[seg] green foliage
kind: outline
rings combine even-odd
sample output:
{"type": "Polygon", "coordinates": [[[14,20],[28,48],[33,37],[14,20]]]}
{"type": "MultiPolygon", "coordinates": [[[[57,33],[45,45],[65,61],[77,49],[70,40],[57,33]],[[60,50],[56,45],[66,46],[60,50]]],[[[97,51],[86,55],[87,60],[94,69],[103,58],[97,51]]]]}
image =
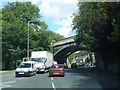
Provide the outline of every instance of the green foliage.
{"type": "Polygon", "coordinates": [[[48,26],[45,22],[41,20],[41,16],[39,13],[40,9],[36,6],[31,4],[31,2],[14,2],[12,3],[8,3],[8,5],[4,6],[2,9],[2,21],[1,19],[2,25],[2,58],[4,63],[5,61],[6,65],[6,69],[11,69],[15,67],[15,63],[20,61],[22,58],[27,56],[27,43],[28,25],[29,27],[29,38],[30,54],[31,52],[32,51],[37,51],[44,50],[48,51],[53,52],[52,43],[55,39],[55,41],[65,38],[64,37],[55,33],[51,31],[48,31],[48,26]]]}
{"type": "Polygon", "coordinates": [[[91,36],[90,35],[92,32],[90,24],[88,22],[90,19],[92,15],[91,11],[92,12],[93,12],[92,8],[95,7],[91,4],[93,3],[80,3],[78,4],[79,10],[77,15],[76,13],[74,20],[73,21],[73,25],[74,25],[73,29],[76,30],[77,34],[78,32],[76,39],[76,41],[78,45],[82,43],[86,45],[87,45],[88,48],[90,48],[91,43],[93,43],[92,39],[94,38],[91,36]]]}
{"type": "Polygon", "coordinates": [[[120,48],[120,28],[120,11],[119,6],[120,8],[120,2],[87,2],[81,3],[81,1],[78,5],[79,9],[77,14],[76,14],[74,19],[73,21],[73,25],[74,25],[73,29],[76,30],[77,34],[76,41],[78,45],[82,43],[87,46],[90,50],[97,51],[108,51],[106,50],[114,51],[112,50],[116,48],[111,48],[115,46],[118,48],[120,48]]]}
{"type": "MultiPolygon", "coordinates": [[[[120,56],[119,58],[120,48],[120,2],[87,2],[81,3],[81,1],[78,5],[79,9],[77,14],[76,14],[74,19],[73,22],[73,29],[76,30],[77,34],[76,38],[76,42],[78,45],[83,44],[90,50],[96,53],[97,57],[96,61],[97,60],[100,60],[100,62],[103,62],[103,67],[105,71],[109,70],[108,67],[114,63],[119,66],[120,62],[120,56]]],[[[119,69],[117,69],[118,71],[119,73],[119,69]]],[[[114,68],[113,66],[110,67],[114,68]]],[[[98,65],[98,66],[102,67],[99,65],[98,65]]],[[[119,68],[118,66],[117,68],[119,68]]]]}

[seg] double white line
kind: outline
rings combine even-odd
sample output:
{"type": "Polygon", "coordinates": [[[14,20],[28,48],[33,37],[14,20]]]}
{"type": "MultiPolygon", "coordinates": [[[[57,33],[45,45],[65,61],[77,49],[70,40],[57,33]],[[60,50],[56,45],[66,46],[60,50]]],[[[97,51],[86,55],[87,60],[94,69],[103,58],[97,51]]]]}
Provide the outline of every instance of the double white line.
{"type": "Polygon", "coordinates": [[[53,89],[56,90],[53,80],[53,76],[51,79],[52,83],[51,81],[52,87],[53,89]]]}

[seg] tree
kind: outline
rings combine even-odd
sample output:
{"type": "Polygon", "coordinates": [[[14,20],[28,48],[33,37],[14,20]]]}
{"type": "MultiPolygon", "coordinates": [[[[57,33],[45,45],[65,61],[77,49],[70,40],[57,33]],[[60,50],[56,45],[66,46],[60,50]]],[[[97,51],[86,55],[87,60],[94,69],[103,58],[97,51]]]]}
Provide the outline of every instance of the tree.
{"type": "MultiPolygon", "coordinates": [[[[29,2],[16,2],[12,3],[8,3],[8,5],[7,5],[3,8],[2,9],[2,38],[3,36],[2,41],[3,41],[2,46],[3,46],[2,49],[3,62],[6,62],[7,65],[10,65],[5,68],[13,68],[10,66],[13,66],[14,62],[20,59],[21,59],[26,56],[27,42],[27,28],[28,24],[27,22],[31,20],[35,20],[41,17],[39,14],[39,8],[37,6],[33,5],[29,2]]],[[[33,25],[37,25],[36,23],[33,25]]]]}
{"type": "MultiPolygon", "coordinates": [[[[39,13],[40,9],[35,5],[31,4],[31,2],[15,2],[11,3],[7,3],[9,4],[5,6],[2,8],[2,21],[1,19],[2,25],[2,58],[4,63],[5,61],[6,65],[6,69],[11,69],[15,67],[15,63],[22,59],[24,57],[26,57],[27,53],[27,40],[28,26],[28,21],[29,23],[30,38],[29,36],[30,45],[29,43],[30,49],[30,54],[32,50],[33,51],[46,50],[52,52],[52,48],[51,43],[54,39],[55,41],[57,37],[53,38],[55,36],[49,35],[53,33],[48,33],[51,31],[48,31],[48,25],[41,19],[41,15],[39,13]],[[53,39],[50,39],[51,38],[53,39]]],[[[53,34],[56,35],[56,33],[53,34]]]]}
{"type": "Polygon", "coordinates": [[[73,25],[74,25],[73,29],[76,30],[77,33],[76,42],[78,45],[82,43],[83,44],[87,46],[90,50],[100,54],[102,59],[102,60],[104,63],[105,68],[107,68],[107,65],[111,62],[119,62],[120,58],[118,54],[119,52],[120,54],[120,36],[119,31],[120,33],[119,25],[120,17],[120,2],[91,2],[89,3],[85,2],[83,3],[79,3],[78,5],[79,9],[78,12],[75,17],[73,21],[73,25]],[[115,58],[113,57],[117,57],[117,59],[115,58]]]}
{"type": "Polygon", "coordinates": [[[88,48],[92,50],[96,50],[100,49],[100,51],[103,47],[103,50],[108,49],[108,47],[111,48],[113,44],[116,43],[118,44],[119,42],[119,34],[118,34],[120,30],[118,30],[119,28],[119,18],[118,20],[119,15],[119,11],[120,3],[108,3],[99,2],[95,3],[80,3],[78,4],[79,10],[75,17],[73,21],[73,25],[74,25],[73,29],[76,30],[77,34],[76,40],[77,42],[77,44],[83,43],[83,44],[87,45],[88,48]],[[113,42],[115,43],[112,43],[113,42]]]}

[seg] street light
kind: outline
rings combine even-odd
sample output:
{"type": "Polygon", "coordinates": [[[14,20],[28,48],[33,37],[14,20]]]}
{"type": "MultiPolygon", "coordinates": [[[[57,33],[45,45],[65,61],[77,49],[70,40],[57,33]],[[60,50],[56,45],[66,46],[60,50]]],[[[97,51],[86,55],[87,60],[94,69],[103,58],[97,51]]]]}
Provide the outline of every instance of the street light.
{"type": "Polygon", "coordinates": [[[28,28],[27,41],[27,58],[29,61],[29,22],[31,21],[28,21],[28,28]]]}
{"type": "MultiPolygon", "coordinates": [[[[29,23],[34,20],[30,20],[29,22],[28,20],[28,28],[27,41],[27,58],[29,61],[29,31],[30,33],[29,28],[29,23]]],[[[40,29],[42,28],[40,27],[36,26],[40,29]]]]}
{"type": "Polygon", "coordinates": [[[28,28],[27,41],[27,58],[29,61],[29,25],[30,21],[28,21],[28,28]]]}

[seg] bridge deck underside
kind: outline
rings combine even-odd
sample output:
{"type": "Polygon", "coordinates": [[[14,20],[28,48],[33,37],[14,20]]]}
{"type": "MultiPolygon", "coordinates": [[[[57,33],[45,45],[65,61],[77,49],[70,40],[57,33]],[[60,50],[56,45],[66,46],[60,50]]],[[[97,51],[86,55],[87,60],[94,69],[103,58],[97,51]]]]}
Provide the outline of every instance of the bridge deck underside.
{"type": "Polygon", "coordinates": [[[83,47],[79,46],[71,46],[67,47],[58,52],[54,57],[55,61],[56,61],[60,64],[66,63],[67,57],[73,53],[80,50],[87,50],[83,47]]]}

